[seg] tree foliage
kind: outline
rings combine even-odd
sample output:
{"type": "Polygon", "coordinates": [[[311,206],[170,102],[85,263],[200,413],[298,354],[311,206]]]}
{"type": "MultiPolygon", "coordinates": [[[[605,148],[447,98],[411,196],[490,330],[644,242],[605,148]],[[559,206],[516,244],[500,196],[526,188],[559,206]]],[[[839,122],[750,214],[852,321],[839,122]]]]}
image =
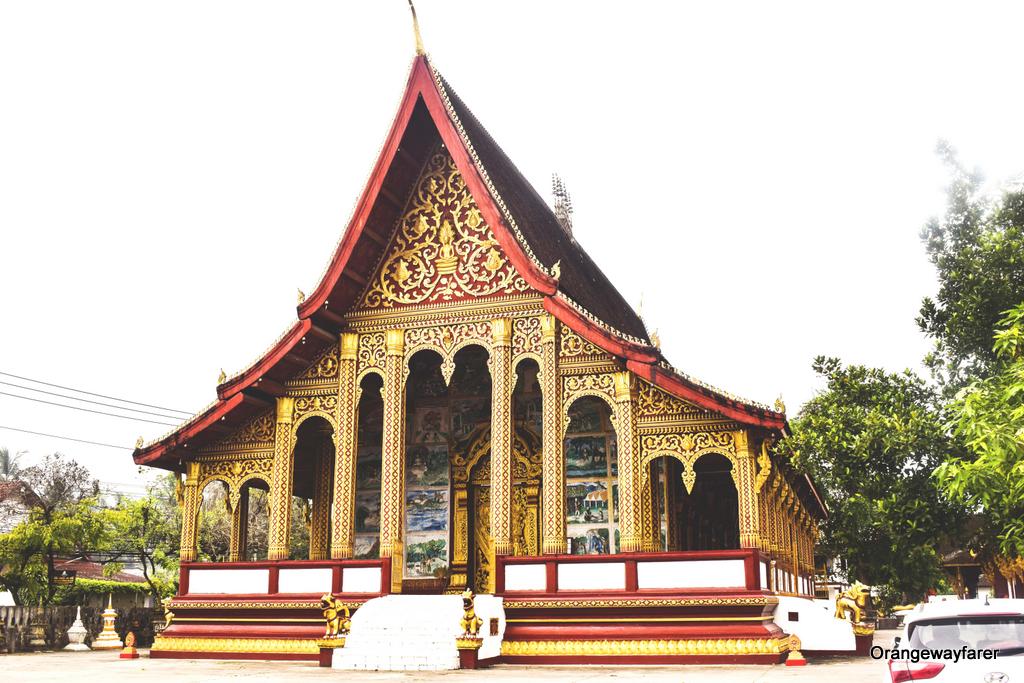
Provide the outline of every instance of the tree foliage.
{"type": "MultiPolygon", "coordinates": [[[[123,499],[113,508],[105,511],[104,520],[110,535],[106,550],[113,559],[119,557],[139,562],[150,591],[157,599],[171,592],[177,579],[178,569],[177,552],[180,538],[181,516],[174,492],[175,474],[167,474],[150,486],[146,496],[137,500],[123,499]]],[[[111,560],[105,565],[105,569],[122,563],[111,560]]]]}
{"type": "Polygon", "coordinates": [[[883,604],[921,597],[941,580],[938,548],[943,539],[956,530],[962,516],[959,509],[941,496],[930,473],[954,452],[954,445],[946,431],[938,393],[912,372],[893,373],[857,365],[845,366],[836,358],[816,357],[813,368],[826,382],[826,388],[805,405],[792,425],[792,435],[780,444],[798,466],[809,472],[822,490],[830,514],[823,524],[820,551],[844,560],[846,580],[860,580],[880,589],[883,604]]]}
{"type": "Polygon", "coordinates": [[[922,232],[928,255],[937,270],[939,288],[935,298],[924,298],[917,321],[921,329],[935,341],[935,350],[926,360],[939,381],[947,385],[951,394],[975,377],[987,377],[999,362],[992,346],[992,333],[1004,312],[1024,301],[1024,188],[1020,187],[1005,191],[997,200],[981,194],[981,175],[964,169],[953,149],[947,143],[940,143],[939,152],[949,168],[952,176],[947,192],[947,208],[944,217],[930,220],[922,232]]]}
{"type": "Polygon", "coordinates": [[[978,541],[979,549],[986,554],[999,553],[1009,557],[1024,557],[1024,302],[1005,315],[995,336],[994,354],[998,362],[991,376],[974,381],[958,395],[952,406],[952,426],[971,451],[973,458],[952,458],[937,469],[935,475],[942,488],[955,500],[961,501],[980,514],[983,524],[978,541]],[[985,536],[995,539],[994,547],[986,547],[985,536]]]}
{"type": "Polygon", "coordinates": [[[104,542],[106,530],[98,514],[98,482],[90,477],[89,470],[57,453],[46,456],[40,464],[20,471],[20,480],[36,494],[37,501],[26,520],[0,538],[0,583],[10,591],[19,604],[33,603],[53,604],[57,590],[54,580],[56,559],[62,556],[82,552],[104,542]]]}

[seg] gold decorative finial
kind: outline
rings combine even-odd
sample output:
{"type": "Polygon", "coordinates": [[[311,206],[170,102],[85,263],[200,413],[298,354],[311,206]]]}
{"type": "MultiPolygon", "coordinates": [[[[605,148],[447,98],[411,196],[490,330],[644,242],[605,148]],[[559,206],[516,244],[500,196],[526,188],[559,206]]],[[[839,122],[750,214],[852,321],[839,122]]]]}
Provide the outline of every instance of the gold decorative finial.
{"type": "Polygon", "coordinates": [[[650,339],[654,348],[660,350],[661,348],[661,343],[660,336],[657,330],[654,330],[650,335],[650,339]]]}
{"type": "Polygon", "coordinates": [[[226,381],[227,377],[225,372],[223,368],[221,368],[220,371],[217,381],[218,385],[223,383],[226,381]]]}
{"type": "Polygon", "coordinates": [[[560,259],[551,266],[551,274],[556,280],[560,279],[561,275],[560,266],[560,259]]]}
{"type": "Polygon", "coordinates": [[[786,407],[781,394],[776,398],[774,403],[774,407],[777,412],[782,413],[786,413],[786,407]]]}
{"type": "Polygon", "coordinates": [[[426,54],[423,44],[415,8],[413,4],[412,0],[407,0],[411,11],[416,45],[416,54],[421,56],[426,54]]]}
{"type": "Polygon", "coordinates": [[[137,449],[141,448],[144,444],[144,440],[142,436],[139,436],[136,441],[135,444],[135,448],[137,449]]]}
{"type": "Polygon", "coordinates": [[[297,289],[297,300],[299,304],[303,303],[306,297],[305,293],[300,289],[297,289]]]}

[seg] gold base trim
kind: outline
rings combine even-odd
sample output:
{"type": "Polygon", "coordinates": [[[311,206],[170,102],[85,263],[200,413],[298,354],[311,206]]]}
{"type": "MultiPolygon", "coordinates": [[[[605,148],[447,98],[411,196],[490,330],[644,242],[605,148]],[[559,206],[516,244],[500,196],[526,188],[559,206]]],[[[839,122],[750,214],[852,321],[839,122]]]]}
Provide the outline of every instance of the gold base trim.
{"type": "Polygon", "coordinates": [[[584,599],[568,600],[524,600],[506,599],[503,604],[506,609],[542,608],[576,608],[615,607],[676,607],[699,606],[717,606],[742,607],[749,606],[762,607],[778,604],[778,598],[773,596],[763,596],[751,598],[708,598],[686,599],[631,599],[615,600],[611,599],[589,600],[584,599]]]}
{"type": "Polygon", "coordinates": [[[336,637],[334,638],[322,638],[315,641],[318,648],[325,649],[323,648],[334,649],[345,648],[346,638],[344,637],[336,637]]]}
{"type": "Polygon", "coordinates": [[[787,639],[770,638],[766,639],[704,639],[682,640],[591,640],[569,641],[503,641],[501,649],[502,656],[635,656],[658,655],[722,656],[739,655],[776,655],[788,651],[787,639]]]}
{"type": "Polygon", "coordinates": [[[636,623],[641,622],[769,622],[774,620],[774,616],[753,616],[731,617],[726,616],[722,617],[633,617],[624,618],[612,617],[607,618],[595,617],[567,618],[547,618],[541,617],[519,618],[508,618],[506,623],[587,623],[620,622],[636,623]]]}
{"type": "Polygon", "coordinates": [[[158,635],[150,651],[159,652],[203,652],[236,653],[287,654],[304,654],[315,655],[320,654],[316,639],[276,639],[252,638],[177,638],[158,635]]]}
{"type": "MultiPolygon", "coordinates": [[[[313,609],[320,610],[320,601],[268,602],[215,601],[208,601],[172,600],[170,606],[172,610],[201,609],[313,609]]],[[[351,608],[362,604],[362,602],[344,603],[351,608]]]]}
{"type": "Polygon", "coordinates": [[[875,631],[875,626],[868,624],[863,624],[855,623],[852,625],[854,634],[859,636],[863,636],[872,635],[875,631]]]}
{"type": "Polygon", "coordinates": [[[482,638],[472,637],[456,637],[456,646],[458,650],[478,650],[482,645],[482,638]]]}

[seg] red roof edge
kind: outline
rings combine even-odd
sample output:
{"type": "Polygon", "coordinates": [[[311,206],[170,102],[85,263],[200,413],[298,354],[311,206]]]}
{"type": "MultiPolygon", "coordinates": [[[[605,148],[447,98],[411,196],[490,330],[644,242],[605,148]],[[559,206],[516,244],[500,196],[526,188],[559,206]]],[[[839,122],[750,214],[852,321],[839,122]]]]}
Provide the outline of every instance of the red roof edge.
{"type": "Polygon", "coordinates": [[[312,326],[312,321],[308,319],[303,319],[298,321],[258,360],[247,369],[218,386],[217,391],[218,398],[223,400],[232,397],[255,382],[267,372],[289,352],[309,331],[312,326]]]}
{"type": "Polygon", "coordinates": [[[561,299],[556,297],[546,297],[543,304],[545,309],[586,340],[602,348],[610,353],[641,363],[655,363],[658,359],[657,351],[651,347],[627,341],[606,330],[584,316],[561,299]]]}
{"type": "Polygon", "coordinates": [[[212,425],[244,401],[245,396],[239,392],[229,398],[217,401],[206,410],[175,430],[164,438],[141,449],[136,449],[133,453],[133,459],[136,464],[141,465],[152,463],[160,459],[212,425]]]}
{"type": "Polygon", "coordinates": [[[788,432],[788,425],[784,413],[759,408],[721,395],[708,388],[700,386],[685,378],[658,365],[627,360],[627,368],[645,380],[667,391],[706,409],[718,412],[740,423],[771,429],[784,433],[788,432]]]}
{"type": "Polygon", "coordinates": [[[421,55],[414,58],[403,98],[382,149],[342,239],[335,252],[323,278],[310,296],[297,307],[299,319],[307,319],[328,301],[328,297],[341,275],[362,232],[382,186],[388,169],[399,146],[418,99],[422,98],[445,144],[463,175],[488,224],[492,226],[497,240],[513,265],[532,287],[546,294],[554,294],[557,287],[556,281],[538,268],[526,255],[502,217],[468,152],[445,107],[426,57],[421,55]]]}

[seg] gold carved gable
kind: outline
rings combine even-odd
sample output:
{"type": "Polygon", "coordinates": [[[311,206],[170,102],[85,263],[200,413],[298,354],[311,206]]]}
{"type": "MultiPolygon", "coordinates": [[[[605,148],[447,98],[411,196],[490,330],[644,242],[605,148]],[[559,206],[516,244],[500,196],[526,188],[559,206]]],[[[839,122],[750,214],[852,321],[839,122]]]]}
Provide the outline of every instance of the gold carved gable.
{"type": "Polygon", "coordinates": [[[453,160],[440,146],[431,155],[400,220],[379,267],[368,286],[359,307],[372,309],[421,304],[458,302],[486,296],[520,294],[531,290],[509,262],[479,210],[453,160]]]}
{"type": "Polygon", "coordinates": [[[696,415],[704,412],[701,408],[664,391],[659,388],[645,382],[639,382],[637,410],[639,417],[664,417],[682,415],[696,415]]]}
{"type": "Polygon", "coordinates": [[[273,409],[252,418],[233,433],[203,450],[211,452],[217,452],[227,450],[252,450],[272,448],[275,436],[275,418],[273,409]]]}

